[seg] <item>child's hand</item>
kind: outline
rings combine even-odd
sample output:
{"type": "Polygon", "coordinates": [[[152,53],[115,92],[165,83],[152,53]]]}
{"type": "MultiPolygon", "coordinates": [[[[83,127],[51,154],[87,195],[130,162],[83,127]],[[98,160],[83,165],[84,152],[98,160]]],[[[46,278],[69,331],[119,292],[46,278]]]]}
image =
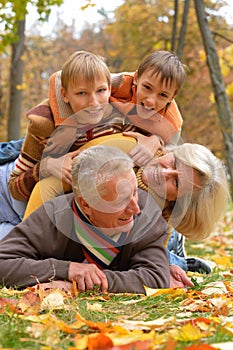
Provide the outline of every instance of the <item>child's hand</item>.
{"type": "Polygon", "coordinates": [[[70,152],[63,156],[59,158],[50,158],[46,159],[46,163],[47,171],[50,175],[54,176],[66,182],[67,184],[72,185],[72,178],[71,174],[72,162],[73,158],[77,156],[81,151],[79,150],[75,150],[77,151],[70,152]]]}
{"type": "Polygon", "coordinates": [[[130,132],[123,132],[123,135],[128,136],[134,137],[137,141],[137,145],[129,152],[129,156],[134,160],[135,164],[141,167],[142,166],[146,165],[155,155],[157,151],[163,147],[163,143],[161,139],[157,136],[156,135],[146,136],[136,132],[132,132],[128,131],[130,132]]]}

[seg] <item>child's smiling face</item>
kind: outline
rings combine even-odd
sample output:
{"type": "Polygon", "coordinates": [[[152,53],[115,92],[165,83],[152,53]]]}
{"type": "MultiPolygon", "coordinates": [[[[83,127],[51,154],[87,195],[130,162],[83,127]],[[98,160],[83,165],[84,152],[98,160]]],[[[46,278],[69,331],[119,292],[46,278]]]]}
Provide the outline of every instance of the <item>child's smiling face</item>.
{"type": "Polygon", "coordinates": [[[158,75],[153,74],[151,70],[145,72],[139,77],[135,76],[135,82],[137,86],[137,113],[140,118],[145,119],[149,119],[156,113],[164,109],[172,100],[175,96],[177,88],[176,83],[168,80],[161,81],[161,73],[156,74],[158,75]]]}
{"type": "Polygon", "coordinates": [[[61,91],[62,97],[64,102],[69,103],[74,113],[77,113],[77,119],[80,124],[97,124],[102,120],[105,115],[109,105],[110,87],[106,78],[103,77],[102,79],[97,79],[93,82],[89,82],[84,79],[79,79],[75,85],[69,85],[66,90],[63,87],[61,91]]]}

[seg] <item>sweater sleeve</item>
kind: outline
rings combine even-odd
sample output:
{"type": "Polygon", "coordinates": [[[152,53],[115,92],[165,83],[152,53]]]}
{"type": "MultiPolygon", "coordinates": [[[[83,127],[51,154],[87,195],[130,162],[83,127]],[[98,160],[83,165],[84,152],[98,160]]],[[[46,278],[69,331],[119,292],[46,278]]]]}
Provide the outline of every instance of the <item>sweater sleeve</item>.
{"type": "Polygon", "coordinates": [[[27,201],[35,185],[39,180],[40,163],[46,142],[54,130],[54,125],[51,112],[47,100],[37,106],[28,113],[28,121],[29,119],[28,127],[22,147],[14,169],[10,177],[8,185],[12,196],[18,200],[27,201]]]}
{"type": "Polygon", "coordinates": [[[79,244],[71,240],[67,237],[57,228],[52,215],[53,208],[42,206],[29,217],[14,228],[0,243],[0,283],[8,287],[24,287],[36,284],[38,282],[47,282],[51,280],[67,280],[70,261],[76,259],[82,261],[83,257],[79,244]]]}

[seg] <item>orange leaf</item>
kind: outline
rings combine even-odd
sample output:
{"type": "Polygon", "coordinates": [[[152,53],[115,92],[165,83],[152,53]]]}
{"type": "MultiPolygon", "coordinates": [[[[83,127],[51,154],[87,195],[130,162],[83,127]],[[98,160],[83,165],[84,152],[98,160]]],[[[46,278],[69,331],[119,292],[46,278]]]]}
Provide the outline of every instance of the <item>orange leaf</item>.
{"type": "MultiPolygon", "coordinates": [[[[122,345],[113,346],[111,349],[112,350],[151,350],[152,348],[152,344],[151,340],[145,340],[143,341],[134,341],[130,343],[122,345]]],[[[108,350],[110,350],[109,348],[108,350]]]]}
{"type": "Polygon", "coordinates": [[[88,349],[91,350],[108,350],[112,349],[113,345],[113,343],[111,339],[109,337],[102,333],[101,333],[94,337],[88,338],[88,349]]]}
{"type": "Polygon", "coordinates": [[[1,298],[0,299],[0,313],[5,313],[5,308],[8,307],[11,311],[16,312],[18,312],[16,308],[16,307],[18,303],[17,301],[13,299],[1,298]]]}
{"type": "Polygon", "coordinates": [[[200,344],[198,345],[192,345],[184,348],[184,350],[215,350],[217,349],[207,344],[200,344]]]}
{"type": "Polygon", "coordinates": [[[164,349],[165,350],[175,350],[177,344],[177,340],[176,342],[175,340],[171,338],[171,339],[168,340],[165,345],[166,345],[164,349]]]}
{"type": "Polygon", "coordinates": [[[79,292],[78,291],[77,284],[75,280],[72,280],[72,293],[74,297],[77,297],[79,292]]]}
{"type": "Polygon", "coordinates": [[[88,326],[93,329],[96,329],[102,331],[107,331],[109,326],[111,325],[111,322],[110,321],[105,323],[98,322],[94,322],[87,320],[83,318],[78,314],[76,314],[77,321],[78,320],[82,322],[88,326]]]}

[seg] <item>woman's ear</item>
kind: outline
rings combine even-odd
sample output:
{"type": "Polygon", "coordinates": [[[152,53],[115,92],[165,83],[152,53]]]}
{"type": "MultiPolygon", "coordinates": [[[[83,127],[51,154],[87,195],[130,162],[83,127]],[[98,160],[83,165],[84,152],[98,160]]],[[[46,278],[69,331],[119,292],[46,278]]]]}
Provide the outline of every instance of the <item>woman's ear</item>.
{"type": "Polygon", "coordinates": [[[137,85],[138,79],[138,72],[136,71],[134,75],[133,84],[136,85],[137,85]]]}
{"type": "Polygon", "coordinates": [[[69,100],[67,96],[66,90],[62,87],[61,88],[61,96],[63,100],[65,103],[69,103],[69,100]]]}

